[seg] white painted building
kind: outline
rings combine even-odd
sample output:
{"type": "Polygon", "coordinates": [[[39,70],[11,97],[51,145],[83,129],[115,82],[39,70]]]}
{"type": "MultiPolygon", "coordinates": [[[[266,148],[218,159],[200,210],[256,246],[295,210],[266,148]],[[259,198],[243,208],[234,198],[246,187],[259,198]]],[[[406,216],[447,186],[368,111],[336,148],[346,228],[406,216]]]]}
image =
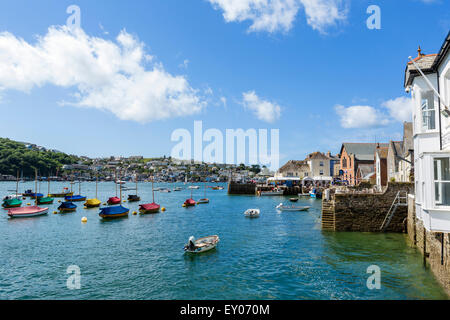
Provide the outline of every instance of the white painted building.
{"type": "Polygon", "coordinates": [[[432,55],[423,55],[419,47],[419,56],[414,59],[415,63],[409,62],[405,72],[405,86],[411,93],[414,105],[413,112],[414,167],[415,185],[416,217],[422,221],[426,229],[433,232],[450,232],[450,112],[447,108],[450,104],[450,60],[449,56],[450,38],[450,32],[439,53],[432,55]],[[418,69],[425,73],[424,78],[418,69]]]}

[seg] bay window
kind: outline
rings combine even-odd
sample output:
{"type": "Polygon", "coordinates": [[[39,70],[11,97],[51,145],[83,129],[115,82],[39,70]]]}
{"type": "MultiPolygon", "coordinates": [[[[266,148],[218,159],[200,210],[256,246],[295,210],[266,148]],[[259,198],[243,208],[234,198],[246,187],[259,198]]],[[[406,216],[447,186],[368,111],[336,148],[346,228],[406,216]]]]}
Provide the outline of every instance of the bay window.
{"type": "Polygon", "coordinates": [[[440,206],[450,206],[450,157],[443,157],[441,158],[434,158],[434,178],[435,200],[435,205],[440,206]]]}
{"type": "Polygon", "coordinates": [[[433,130],[436,128],[435,121],[435,119],[434,96],[432,92],[426,92],[422,97],[421,103],[422,121],[422,128],[426,130],[433,130]]]}

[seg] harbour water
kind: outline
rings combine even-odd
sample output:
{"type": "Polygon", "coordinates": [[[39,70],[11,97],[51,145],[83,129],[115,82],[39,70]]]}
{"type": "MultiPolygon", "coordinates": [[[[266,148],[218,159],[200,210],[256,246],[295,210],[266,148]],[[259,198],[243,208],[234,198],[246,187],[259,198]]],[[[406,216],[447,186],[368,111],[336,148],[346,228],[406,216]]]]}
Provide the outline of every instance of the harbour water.
{"type": "MultiPolygon", "coordinates": [[[[289,202],[287,197],[228,196],[225,190],[208,190],[209,203],[185,209],[180,205],[191,195],[185,184],[155,184],[155,187],[183,187],[183,191],[167,193],[155,192],[157,200],[167,211],[152,215],[132,215],[138,208],[138,203],[124,203],[130,210],[130,217],[112,221],[104,221],[99,218],[97,209],[84,209],[80,202],[75,213],[53,214],[59,204],[56,198],[47,216],[24,219],[10,219],[2,208],[0,222],[0,299],[448,299],[429,269],[423,267],[423,257],[407,244],[406,236],[401,234],[342,233],[325,232],[320,229],[321,200],[303,199],[297,203],[313,206],[309,212],[277,212],[275,206],[282,202],[289,202]],[[218,234],[221,240],[216,250],[196,256],[184,254],[183,247],[191,235],[198,237],[218,234]],[[78,265],[81,271],[81,290],[68,290],[66,283],[69,276],[66,272],[69,265],[78,265]],[[372,265],[380,266],[381,273],[381,290],[368,290],[366,283],[368,277],[367,268],[372,265]],[[260,208],[261,216],[255,219],[244,218],[243,212],[249,208],[260,208]],[[87,223],[80,223],[83,216],[87,216],[87,223]]],[[[98,198],[103,202],[115,194],[115,184],[108,182],[98,183],[98,198]]],[[[139,183],[138,192],[144,203],[151,202],[151,183],[139,183]]],[[[95,183],[83,183],[81,193],[89,198],[95,197],[95,183]]],[[[0,194],[2,198],[15,188],[15,182],[1,182],[0,194]]],[[[55,182],[51,185],[52,192],[60,192],[69,183],[55,182]]],[[[19,183],[19,192],[34,188],[34,182],[19,183]]],[[[195,200],[204,197],[204,189],[193,190],[195,200]]],[[[41,192],[47,194],[47,183],[41,183],[41,192]]],[[[124,199],[134,191],[123,192],[124,199]]],[[[134,187],[134,183],[127,183],[128,188],[134,187]]],[[[73,189],[78,195],[78,185],[73,189]]]]}

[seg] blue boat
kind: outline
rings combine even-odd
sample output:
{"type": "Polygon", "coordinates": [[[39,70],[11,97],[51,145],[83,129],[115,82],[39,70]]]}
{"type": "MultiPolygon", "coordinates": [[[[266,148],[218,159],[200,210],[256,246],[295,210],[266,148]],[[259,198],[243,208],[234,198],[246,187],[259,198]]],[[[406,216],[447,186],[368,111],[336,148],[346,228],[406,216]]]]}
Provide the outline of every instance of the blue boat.
{"type": "Polygon", "coordinates": [[[111,218],[118,218],[128,216],[129,212],[129,209],[124,207],[121,205],[117,206],[100,208],[99,216],[106,219],[111,218]]]}
{"type": "Polygon", "coordinates": [[[29,194],[28,196],[32,198],[40,198],[44,197],[44,195],[40,193],[29,193],[29,194]]]}
{"type": "Polygon", "coordinates": [[[67,196],[66,195],[65,200],[71,202],[76,202],[85,201],[87,197],[79,195],[74,195],[72,196],[67,196]]]}
{"type": "Polygon", "coordinates": [[[72,212],[76,210],[77,206],[71,202],[63,202],[58,208],[59,211],[66,212],[72,212]]]}

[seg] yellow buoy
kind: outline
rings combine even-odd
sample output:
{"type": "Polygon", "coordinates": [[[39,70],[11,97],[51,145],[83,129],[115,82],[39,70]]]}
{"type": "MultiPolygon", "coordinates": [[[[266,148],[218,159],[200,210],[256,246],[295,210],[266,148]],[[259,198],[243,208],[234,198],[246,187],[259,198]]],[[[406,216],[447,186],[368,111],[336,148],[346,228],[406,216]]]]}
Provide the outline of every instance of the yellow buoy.
{"type": "Polygon", "coordinates": [[[183,203],[182,207],[186,207],[185,203],[184,205],[183,203]]]}
{"type": "Polygon", "coordinates": [[[161,209],[163,212],[166,211],[165,207],[162,207],[161,209]]]}
{"type": "Polygon", "coordinates": [[[86,206],[84,206],[84,209],[88,209],[88,207],[86,206]]]}
{"type": "Polygon", "coordinates": [[[137,212],[135,211],[132,212],[133,215],[137,215],[137,212]]]}
{"type": "Polygon", "coordinates": [[[86,223],[87,222],[87,218],[85,217],[84,216],[81,220],[81,222],[86,223]]]}
{"type": "Polygon", "coordinates": [[[61,203],[61,200],[58,200],[58,203],[61,203]]]}
{"type": "Polygon", "coordinates": [[[30,203],[27,203],[28,206],[30,206],[30,203]]]}
{"type": "Polygon", "coordinates": [[[123,200],[123,202],[127,202],[127,200],[123,200]]]}
{"type": "Polygon", "coordinates": [[[57,214],[59,212],[55,211],[54,210],[53,214],[57,214]]]}

